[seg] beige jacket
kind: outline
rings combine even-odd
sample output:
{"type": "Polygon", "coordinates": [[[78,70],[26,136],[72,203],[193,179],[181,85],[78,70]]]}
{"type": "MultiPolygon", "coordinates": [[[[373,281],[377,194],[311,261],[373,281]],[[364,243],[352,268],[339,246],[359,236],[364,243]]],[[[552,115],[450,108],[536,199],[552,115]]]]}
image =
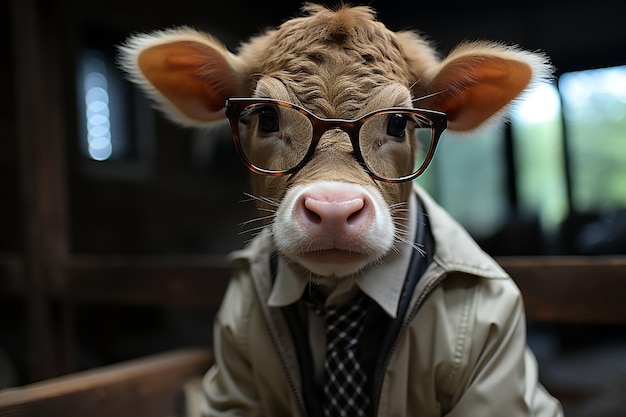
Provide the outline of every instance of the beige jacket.
{"type": "MultiPolygon", "coordinates": [[[[508,275],[472,241],[465,231],[417,186],[416,192],[428,216],[435,243],[434,260],[418,283],[401,331],[386,366],[379,396],[375,400],[379,417],[432,416],[469,417],[562,416],[561,406],[538,382],[536,359],[526,346],[526,326],[522,300],[518,288],[508,275]]],[[[208,416],[227,416],[306,417],[300,372],[289,330],[279,309],[266,307],[272,284],[268,259],[272,249],[269,237],[263,233],[236,256],[240,267],[232,279],[215,322],[215,364],[206,374],[201,387],[190,398],[188,414],[208,416]]]]}

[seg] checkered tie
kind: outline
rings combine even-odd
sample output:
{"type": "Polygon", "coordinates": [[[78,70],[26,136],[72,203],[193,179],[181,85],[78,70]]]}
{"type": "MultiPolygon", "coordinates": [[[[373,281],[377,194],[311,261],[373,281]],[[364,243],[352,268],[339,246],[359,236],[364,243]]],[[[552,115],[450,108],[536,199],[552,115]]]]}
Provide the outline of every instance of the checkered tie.
{"type": "Polygon", "coordinates": [[[315,307],[316,313],[325,318],[327,346],[325,365],[324,401],[323,408],[325,417],[358,417],[365,416],[370,399],[365,390],[367,376],[360,366],[357,355],[359,346],[358,341],[363,329],[364,316],[367,311],[364,305],[366,299],[363,295],[355,301],[343,306],[325,308],[315,307]]]}

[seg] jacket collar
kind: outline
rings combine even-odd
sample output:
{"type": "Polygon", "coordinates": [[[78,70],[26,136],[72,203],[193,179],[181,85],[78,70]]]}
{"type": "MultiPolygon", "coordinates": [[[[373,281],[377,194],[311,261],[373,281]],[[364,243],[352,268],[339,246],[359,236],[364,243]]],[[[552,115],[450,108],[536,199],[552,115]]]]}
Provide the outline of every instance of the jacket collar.
{"type": "Polygon", "coordinates": [[[495,279],[506,279],[510,276],[499,266],[495,260],[488,255],[478,246],[465,229],[461,226],[418,185],[414,183],[414,190],[424,207],[425,211],[429,217],[431,231],[434,238],[434,261],[446,272],[459,272],[495,279]]]}

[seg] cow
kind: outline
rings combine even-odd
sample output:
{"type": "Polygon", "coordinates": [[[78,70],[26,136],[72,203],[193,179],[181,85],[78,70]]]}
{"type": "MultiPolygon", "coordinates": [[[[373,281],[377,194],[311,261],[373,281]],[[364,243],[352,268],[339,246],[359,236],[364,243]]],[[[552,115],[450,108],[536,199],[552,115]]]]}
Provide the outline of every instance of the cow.
{"type": "Polygon", "coordinates": [[[561,406],[538,381],[536,361],[526,342],[523,302],[516,284],[414,180],[428,168],[443,130],[466,132],[501,123],[511,106],[536,84],[550,78],[552,67],[546,55],[497,42],[479,41],[461,43],[442,58],[427,39],[413,31],[389,31],[370,7],[341,5],[334,8],[306,3],[300,15],[250,38],[232,53],[215,37],[185,26],[131,36],[120,48],[120,62],[129,79],[138,85],[171,120],[182,125],[202,129],[226,119],[230,123],[235,150],[251,174],[251,193],[261,214],[262,229],[246,246],[232,255],[234,272],[214,323],[215,362],[198,385],[189,391],[189,414],[213,416],[560,416],[561,406]],[[346,348],[333,340],[338,335],[345,339],[346,348]]]}

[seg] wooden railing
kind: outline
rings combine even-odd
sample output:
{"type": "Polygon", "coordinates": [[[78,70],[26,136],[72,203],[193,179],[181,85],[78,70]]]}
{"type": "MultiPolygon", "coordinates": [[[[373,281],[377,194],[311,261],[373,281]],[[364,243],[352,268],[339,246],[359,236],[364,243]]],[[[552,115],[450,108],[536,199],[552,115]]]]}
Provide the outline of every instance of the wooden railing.
{"type": "Polygon", "coordinates": [[[182,414],[184,407],[183,387],[185,383],[205,372],[211,364],[213,358],[211,350],[207,348],[182,349],[118,364],[63,376],[15,388],[11,388],[0,391],[0,417],[27,416],[65,417],[69,416],[102,417],[169,417],[182,414]]]}
{"type": "MultiPolygon", "coordinates": [[[[61,416],[70,415],[95,417],[100,416],[172,416],[181,405],[183,384],[189,379],[200,376],[212,361],[210,346],[182,350],[55,378],[21,387],[0,391],[0,416],[61,416]]],[[[154,306],[170,306],[200,308],[217,308],[228,281],[229,267],[226,258],[183,257],[130,259],[111,257],[76,257],[59,264],[49,296],[61,302],[78,303],[103,303],[154,306]]],[[[499,262],[512,276],[520,288],[524,297],[528,318],[533,321],[578,324],[626,324],[626,256],[609,257],[516,257],[498,258],[499,262]]],[[[23,296],[26,290],[20,283],[21,265],[18,257],[0,258],[0,292],[14,297],[23,296]]]]}
{"type": "Polygon", "coordinates": [[[499,262],[518,284],[524,297],[527,315],[530,320],[544,322],[602,324],[626,324],[626,256],[580,257],[516,257],[498,258],[499,262]]]}

